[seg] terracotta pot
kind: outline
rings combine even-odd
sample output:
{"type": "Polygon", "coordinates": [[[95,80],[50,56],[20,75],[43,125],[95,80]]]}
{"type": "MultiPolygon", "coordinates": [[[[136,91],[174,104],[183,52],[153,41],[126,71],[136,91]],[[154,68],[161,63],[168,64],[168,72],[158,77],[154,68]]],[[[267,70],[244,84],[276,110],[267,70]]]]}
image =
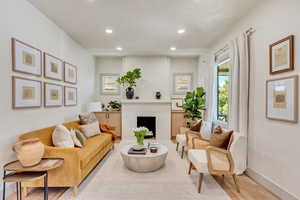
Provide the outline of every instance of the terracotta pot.
{"type": "Polygon", "coordinates": [[[19,160],[23,167],[30,167],[38,164],[41,160],[44,154],[44,146],[42,142],[37,138],[32,138],[34,139],[29,139],[21,141],[17,143],[13,146],[13,151],[16,152],[17,159],[19,160]]]}

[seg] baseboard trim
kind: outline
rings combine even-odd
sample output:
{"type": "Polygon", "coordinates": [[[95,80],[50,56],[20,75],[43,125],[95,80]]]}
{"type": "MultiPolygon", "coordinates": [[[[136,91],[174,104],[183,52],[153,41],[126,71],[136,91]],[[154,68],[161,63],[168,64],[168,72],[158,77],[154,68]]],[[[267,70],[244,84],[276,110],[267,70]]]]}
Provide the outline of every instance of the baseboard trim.
{"type": "Polygon", "coordinates": [[[269,180],[269,179],[253,170],[248,168],[246,171],[246,174],[257,182],[265,187],[273,193],[282,199],[287,200],[298,200],[298,198],[297,198],[288,192],[281,188],[276,184],[269,180]]]}

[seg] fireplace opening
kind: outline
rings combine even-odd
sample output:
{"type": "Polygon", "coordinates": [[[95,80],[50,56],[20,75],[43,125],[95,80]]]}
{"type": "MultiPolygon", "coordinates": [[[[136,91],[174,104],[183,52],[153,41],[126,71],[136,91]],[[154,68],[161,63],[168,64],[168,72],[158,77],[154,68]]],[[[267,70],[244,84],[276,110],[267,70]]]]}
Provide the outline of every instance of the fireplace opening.
{"type": "Polygon", "coordinates": [[[137,119],[137,127],[142,127],[142,126],[147,128],[149,129],[149,133],[144,137],[147,138],[156,138],[156,117],[146,116],[138,116],[137,119]]]}

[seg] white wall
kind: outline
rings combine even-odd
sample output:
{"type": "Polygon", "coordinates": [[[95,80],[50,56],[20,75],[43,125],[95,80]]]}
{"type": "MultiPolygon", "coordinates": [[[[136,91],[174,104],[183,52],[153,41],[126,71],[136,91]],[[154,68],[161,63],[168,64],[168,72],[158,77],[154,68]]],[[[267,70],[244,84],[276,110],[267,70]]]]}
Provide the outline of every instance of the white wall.
{"type": "MultiPolygon", "coordinates": [[[[249,169],[292,195],[298,199],[300,199],[299,181],[300,177],[299,169],[300,163],[300,148],[299,146],[300,136],[299,132],[300,128],[300,123],[293,124],[282,122],[267,120],[265,116],[266,96],[266,80],[298,74],[300,71],[300,57],[299,53],[300,43],[300,11],[299,13],[300,4],[300,0],[272,0],[266,1],[263,5],[251,12],[249,16],[243,19],[233,28],[231,32],[214,45],[214,50],[221,48],[225,43],[250,27],[256,28],[256,32],[251,37],[250,47],[251,49],[251,83],[250,106],[250,130],[248,138],[248,165],[249,169]],[[269,58],[268,49],[269,45],[291,34],[294,34],[296,38],[295,49],[296,54],[295,61],[295,71],[271,76],[269,73],[269,58]]],[[[284,199],[288,199],[285,193],[278,193],[284,199]]]]}
{"type": "Polygon", "coordinates": [[[100,78],[100,74],[107,73],[116,74],[120,74],[121,76],[122,72],[123,58],[121,57],[100,57],[96,58],[96,89],[95,94],[98,101],[99,99],[102,103],[106,104],[111,100],[119,100],[121,96],[117,95],[101,95],[100,91],[101,87],[100,86],[101,82],[100,78]]]}
{"type": "MultiPolygon", "coordinates": [[[[16,142],[19,135],[26,132],[37,129],[76,119],[78,113],[82,111],[87,103],[93,98],[94,92],[94,60],[91,55],[74,41],[52,22],[25,0],[1,0],[0,11],[0,66],[1,70],[0,77],[1,82],[0,87],[1,94],[0,99],[0,109],[1,113],[0,118],[1,126],[0,143],[0,166],[9,161],[15,159],[15,156],[11,149],[12,145],[16,142]],[[12,91],[11,80],[11,76],[16,75],[39,80],[43,79],[12,72],[11,53],[11,37],[15,37],[38,48],[49,53],[57,56],[64,60],[78,66],[78,106],[74,107],[48,108],[13,110],[12,108],[11,89],[12,91]]],[[[0,187],[2,190],[2,182],[1,180],[0,187]]],[[[0,176],[2,178],[2,170],[0,176]]]]}
{"type": "MultiPolygon", "coordinates": [[[[123,74],[132,69],[137,68],[142,68],[142,78],[138,80],[137,87],[135,90],[135,95],[139,96],[141,100],[150,100],[155,98],[155,92],[159,90],[162,94],[162,100],[168,100],[172,97],[179,97],[173,94],[173,73],[193,73],[194,82],[193,84],[194,88],[198,83],[199,77],[198,72],[199,64],[198,66],[199,58],[197,57],[176,57],[154,56],[128,56],[123,58],[119,57],[100,57],[96,59],[96,89],[97,99],[105,103],[113,99],[120,99],[120,96],[105,95],[101,95],[99,91],[100,89],[100,73],[119,73],[123,74]]],[[[126,99],[124,89],[121,89],[121,93],[122,99],[126,99]]]]}

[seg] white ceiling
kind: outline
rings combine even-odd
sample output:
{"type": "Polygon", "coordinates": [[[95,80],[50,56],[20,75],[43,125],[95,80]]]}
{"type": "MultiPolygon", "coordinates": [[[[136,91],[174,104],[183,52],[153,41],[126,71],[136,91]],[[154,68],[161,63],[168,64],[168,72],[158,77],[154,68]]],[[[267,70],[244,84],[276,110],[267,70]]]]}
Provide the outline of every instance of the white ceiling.
{"type": "Polygon", "coordinates": [[[263,0],[28,0],[45,14],[70,35],[75,40],[88,49],[92,49],[93,52],[102,52],[103,54],[115,51],[115,46],[122,46],[125,52],[153,52],[161,53],[169,50],[170,46],[176,46],[179,51],[195,52],[207,48],[221,35],[225,32],[247,12],[263,0]],[[108,27],[114,30],[113,35],[106,35],[104,29],[108,27]],[[186,33],[182,35],[177,34],[178,28],[186,28],[186,33]]]}

